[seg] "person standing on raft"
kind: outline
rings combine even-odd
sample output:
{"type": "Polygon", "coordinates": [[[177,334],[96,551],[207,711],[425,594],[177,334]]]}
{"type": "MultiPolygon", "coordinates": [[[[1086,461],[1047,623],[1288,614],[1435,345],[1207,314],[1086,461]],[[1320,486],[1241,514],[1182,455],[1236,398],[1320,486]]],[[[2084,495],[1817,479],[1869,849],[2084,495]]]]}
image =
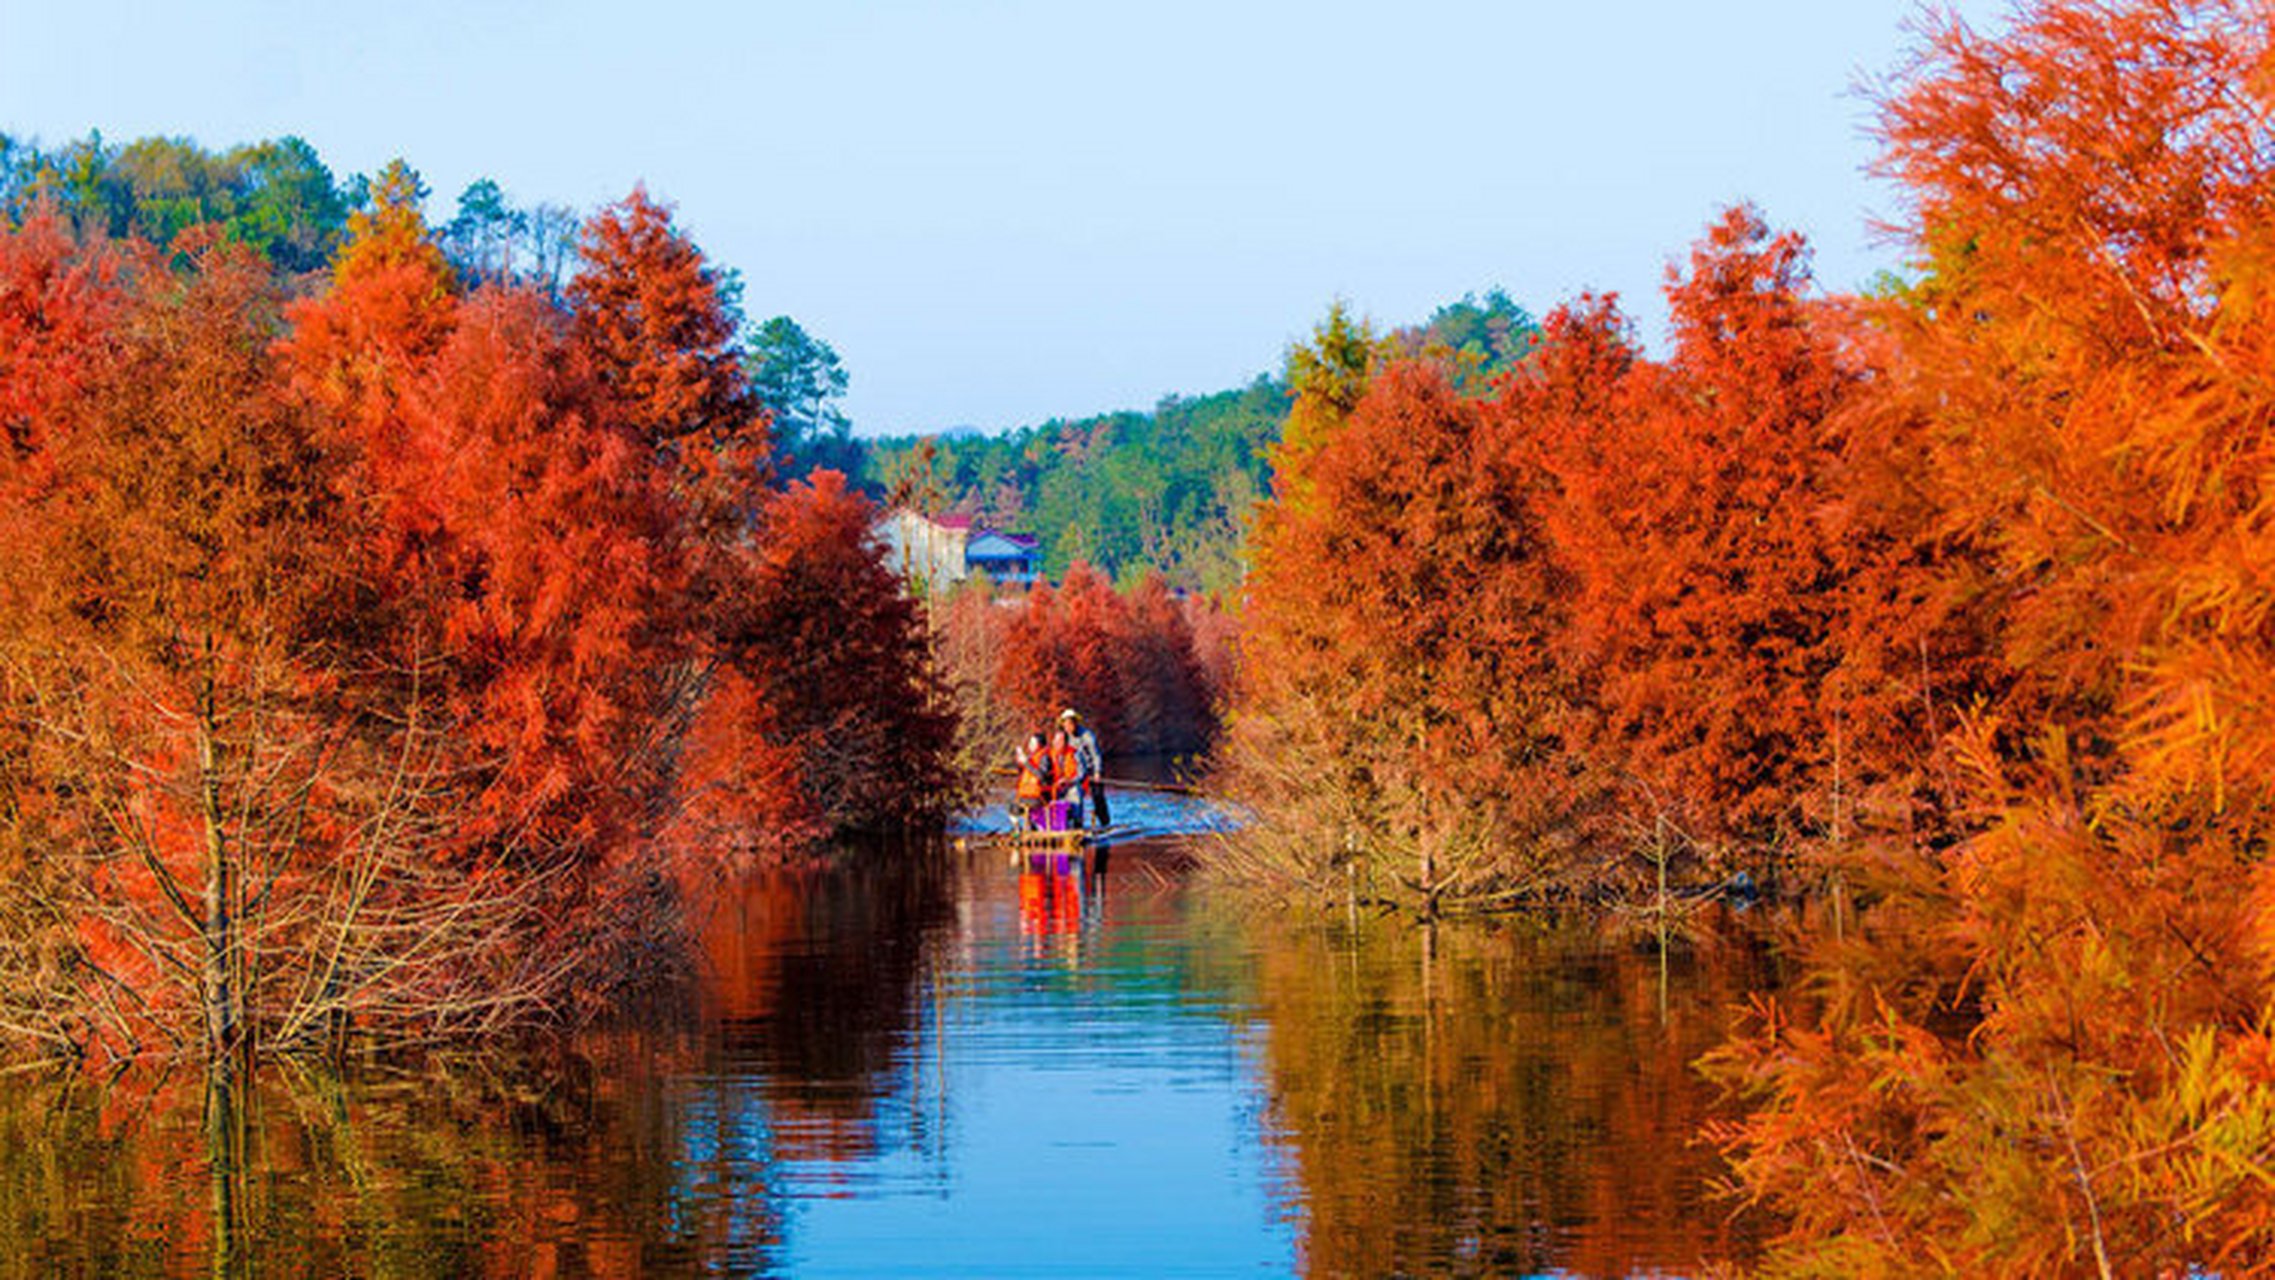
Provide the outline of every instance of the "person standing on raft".
{"type": "Polygon", "coordinates": [[[1052,764],[1051,782],[1053,799],[1063,803],[1068,830],[1083,826],[1083,799],[1089,783],[1089,776],[1079,753],[1072,743],[1067,727],[1062,723],[1052,734],[1047,754],[1052,764]]]}
{"type": "Polygon", "coordinates": [[[1061,712],[1059,719],[1080,762],[1088,806],[1086,815],[1093,820],[1088,824],[1103,829],[1111,825],[1110,814],[1103,778],[1102,751],[1095,736],[1083,722],[1078,712],[1070,707],[1061,712]]]}
{"type": "Polygon", "coordinates": [[[1016,824],[1022,829],[1033,829],[1039,826],[1039,809],[1053,798],[1054,783],[1052,762],[1042,734],[1032,734],[1015,752],[1016,787],[1011,809],[1016,824]]]}

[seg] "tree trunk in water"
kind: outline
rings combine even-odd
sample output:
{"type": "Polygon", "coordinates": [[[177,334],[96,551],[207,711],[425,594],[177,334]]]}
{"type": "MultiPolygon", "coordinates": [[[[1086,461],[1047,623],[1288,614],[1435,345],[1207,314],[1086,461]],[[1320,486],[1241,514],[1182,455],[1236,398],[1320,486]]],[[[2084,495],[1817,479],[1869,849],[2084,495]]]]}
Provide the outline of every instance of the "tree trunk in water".
{"type": "Polygon", "coordinates": [[[242,1087],[235,1065],[225,1057],[208,1063],[205,1125],[212,1232],[211,1275],[230,1276],[241,1275],[246,1261],[241,1252],[245,1208],[242,1193],[246,1128],[242,1087]]]}
{"type": "Polygon", "coordinates": [[[202,986],[204,1007],[206,1054],[209,1064],[224,1064],[238,1047],[243,1023],[242,994],[235,980],[238,943],[234,913],[234,866],[222,814],[210,691],[200,709],[196,744],[199,774],[199,806],[203,832],[204,861],[202,986]]]}
{"type": "Polygon", "coordinates": [[[1436,873],[1436,850],[1434,834],[1426,824],[1416,824],[1416,830],[1420,840],[1420,886],[1423,897],[1421,913],[1423,921],[1435,921],[1438,915],[1438,904],[1440,889],[1436,873]]]}

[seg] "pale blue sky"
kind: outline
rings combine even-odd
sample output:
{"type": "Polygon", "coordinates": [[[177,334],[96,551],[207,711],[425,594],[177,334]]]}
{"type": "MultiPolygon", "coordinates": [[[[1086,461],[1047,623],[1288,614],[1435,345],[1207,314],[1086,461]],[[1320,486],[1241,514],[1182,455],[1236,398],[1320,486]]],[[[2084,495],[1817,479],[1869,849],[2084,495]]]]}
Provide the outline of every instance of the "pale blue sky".
{"type": "MultiPolygon", "coordinates": [[[[1893,201],[1861,172],[1873,153],[1855,80],[1894,65],[1915,0],[1404,0],[1154,0],[1122,4],[857,0],[800,4],[513,0],[173,3],[0,0],[0,130],[56,145],[98,127],[108,139],[183,134],[211,147],[297,132],[343,177],[403,155],[425,175],[442,218],[469,180],[491,176],[518,202],[595,206],[645,181],[716,260],[743,272],[753,319],[786,312],[836,347],[853,377],[847,408],[863,432],[1014,426],[1235,386],[1270,369],[1338,296],[1384,324],[1421,320],[1438,304],[1499,284],[1537,314],[1584,288],[1615,290],[1656,340],[1663,273],[1721,205],[1744,198],[1813,238],[1826,285],[1852,288],[1895,259],[1866,229],[1893,201]]],[[[1962,12],[1995,18],[2003,3],[1974,0],[1962,12]]]]}

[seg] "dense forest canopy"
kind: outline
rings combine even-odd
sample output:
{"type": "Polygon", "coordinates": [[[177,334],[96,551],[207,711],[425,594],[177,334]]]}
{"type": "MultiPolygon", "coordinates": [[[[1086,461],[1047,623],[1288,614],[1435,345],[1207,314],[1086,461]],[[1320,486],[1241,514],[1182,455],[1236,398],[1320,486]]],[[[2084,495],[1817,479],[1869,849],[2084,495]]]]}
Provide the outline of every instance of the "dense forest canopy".
{"type": "MultiPolygon", "coordinates": [[[[1217,593],[1238,584],[1244,572],[1241,546],[1252,512],[1271,488],[1271,450],[1284,431],[1295,398],[1284,375],[1261,375],[1245,387],[1192,396],[1167,396],[1149,412],[1127,411],[1049,422],[994,436],[970,433],[867,441],[864,479],[879,496],[899,495],[932,511],[971,514],[1000,527],[1034,533],[1040,540],[1045,574],[1060,578],[1077,561],[1096,566],[1127,585],[1157,571],[1176,587],[1217,593]]],[[[1465,392],[1482,394],[1530,350],[1537,331],[1533,318],[1498,289],[1441,307],[1426,323],[1391,333],[1385,349],[1432,356],[1454,370],[1465,392]]]]}

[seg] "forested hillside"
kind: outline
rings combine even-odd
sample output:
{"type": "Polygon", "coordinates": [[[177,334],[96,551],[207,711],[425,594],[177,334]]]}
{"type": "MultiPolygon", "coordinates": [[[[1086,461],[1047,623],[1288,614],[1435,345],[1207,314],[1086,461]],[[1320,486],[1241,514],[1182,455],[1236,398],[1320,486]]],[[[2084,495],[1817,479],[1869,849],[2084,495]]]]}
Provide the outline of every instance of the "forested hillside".
{"type": "MultiPolygon", "coordinates": [[[[329,266],[353,215],[371,205],[371,178],[361,174],[339,179],[304,139],[288,137],[210,150],[187,138],[143,138],[123,145],[106,142],[98,133],[51,149],[0,133],[0,214],[18,222],[38,204],[50,204],[83,231],[115,239],[138,238],[163,246],[188,227],[213,224],[229,239],[253,248],[284,273],[312,273],[329,266]]],[[[455,216],[433,228],[434,240],[461,279],[476,283],[515,280],[557,291],[575,262],[579,218],[562,204],[516,206],[493,179],[471,182],[457,197],[455,216]]],[[[735,300],[729,275],[727,301],[735,300]]]]}
{"type": "MultiPolygon", "coordinates": [[[[1282,435],[1293,401],[1286,376],[1260,375],[1246,387],[1203,395],[1166,397],[1150,412],[1119,412],[1049,422],[1003,434],[883,439],[869,445],[862,477],[879,497],[900,498],[934,511],[965,513],[1040,537],[1046,574],[1058,579],[1077,561],[1093,564],[1126,585],[1158,570],[1177,587],[1215,593],[1241,577],[1240,544],[1251,513],[1269,489],[1270,451],[1282,435]]],[[[1537,333],[1530,315],[1497,290],[1441,307],[1426,324],[1395,332],[1384,344],[1387,353],[1432,354],[1459,372],[1465,390],[1481,391],[1529,350],[1537,333]]]]}
{"type": "Polygon", "coordinates": [[[1060,579],[1074,561],[1088,561],[1119,577],[1138,577],[1146,566],[1158,566],[1180,586],[1215,590],[1237,580],[1239,536],[1247,514],[1267,487],[1264,457],[1285,418],[1290,401],[1284,382],[1261,376],[1246,388],[1192,398],[1170,397],[1149,413],[1127,412],[1051,422],[998,436],[970,435],[877,441],[869,449],[863,478],[876,490],[937,511],[969,512],[992,524],[1039,534],[1047,575],[1060,579]]]}

